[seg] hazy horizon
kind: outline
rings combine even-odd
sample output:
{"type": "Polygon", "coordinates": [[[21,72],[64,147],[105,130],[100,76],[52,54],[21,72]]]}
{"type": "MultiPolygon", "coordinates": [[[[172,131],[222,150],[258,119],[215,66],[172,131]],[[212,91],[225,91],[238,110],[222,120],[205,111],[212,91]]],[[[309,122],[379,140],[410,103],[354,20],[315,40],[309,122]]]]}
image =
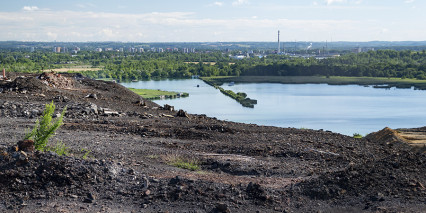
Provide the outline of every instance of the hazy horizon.
{"type": "Polygon", "coordinates": [[[105,0],[79,1],[58,1],[48,0],[42,1],[18,0],[0,2],[0,41],[55,42],[133,42],[143,43],[204,42],[275,42],[277,38],[277,31],[281,30],[281,41],[286,42],[301,41],[324,42],[322,41],[359,42],[384,41],[426,41],[426,29],[421,27],[426,16],[423,12],[426,7],[426,2],[417,0],[392,0],[388,1],[354,0],[310,0],[290,1],[268,0],[262,1],[254,0],[170,1],[125,0],[119,1],[105,0]]]}
{"type": "MultiPolygon", "coordinates": [[[[20,40],[22,41],[16,40],[0,40],[0,42],[25,42],[29,43],[33,42],[38,43],[148,43],[146,44],[155,43],[160,43],[158,44],[165,43],[163,44],[170,43],[275,43],[278,41],[195,41],[197,42],[189,41],[157,41],[153,42],[133,41],[61,41],[57,40],[53,41],[33,41],[27,40],[29,41],[20,40]]],[[[374,41],[331,41],[334,43],[361,43],[382,42],[396,43],[413,42],[426,43],[426,40],[413,40],[397,41],[393,41],[378,40],[374,41]]],[[[327,42],[332,43],[329,41],[314,41],[302,40],[298,40],[297,43],[309,42],[316,43],[323,43],[327,42]]],[[[280,43],[293,43],[296,41],[284,41],[280,40],[280,43]]]]}

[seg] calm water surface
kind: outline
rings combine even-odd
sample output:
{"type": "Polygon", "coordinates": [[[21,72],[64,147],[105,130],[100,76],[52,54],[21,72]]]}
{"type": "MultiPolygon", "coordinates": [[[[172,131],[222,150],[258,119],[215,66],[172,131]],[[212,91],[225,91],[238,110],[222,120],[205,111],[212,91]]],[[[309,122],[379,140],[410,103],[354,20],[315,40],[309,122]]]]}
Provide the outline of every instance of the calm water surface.
{"type": "Polygon", "coordinates": [[[223,85],[223,89],[230,89],[236,92],[246,92],[250,98],[258,100],[258,104],[253,108],[244,108],[234,100],[224,95],[212,87],[197,79],[179,80],[142,81],[138,82],[122,83],[125,87],[156,89],[183,92],[187,92],[191,95],[187,98],[168,100],[156,100],[155,102],[161,105],[167,104],[175,106],[175,109],[181,109],[194,114],[204,114],[224,120],[263,125],[329,130],[348,135],[359,133],[363,135],[379,130],[387,126],[393,128],[405,128],[426,126],[426,91],[407,89],[377,89],[355,85],[333,86],[322,84],[281,84],[259,83],[236,84],[233,86],[223,85]]]}

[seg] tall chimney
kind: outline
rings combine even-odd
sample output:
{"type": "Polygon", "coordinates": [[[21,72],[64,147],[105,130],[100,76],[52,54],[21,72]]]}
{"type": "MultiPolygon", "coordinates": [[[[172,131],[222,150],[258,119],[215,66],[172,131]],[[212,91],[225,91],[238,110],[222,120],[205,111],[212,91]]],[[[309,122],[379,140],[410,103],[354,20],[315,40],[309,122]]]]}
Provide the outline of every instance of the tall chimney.
{"type": "Polygon", "coordinates": [[[277,52],[279,55],[280,51],[280,32],[278,29],[278,50],[277,52]]]}
{"type": "Polygon", "coordinates": [[[5,70],[3,67],[3,79],[6,79],[5,70]]]}

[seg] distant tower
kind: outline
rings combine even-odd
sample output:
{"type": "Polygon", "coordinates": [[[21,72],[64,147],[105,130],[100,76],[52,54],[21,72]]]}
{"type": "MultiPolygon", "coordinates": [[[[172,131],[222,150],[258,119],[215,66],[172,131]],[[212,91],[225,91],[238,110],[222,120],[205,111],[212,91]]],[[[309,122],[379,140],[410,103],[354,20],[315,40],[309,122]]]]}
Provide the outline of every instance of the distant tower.
{"type": "Polygon", "coordinates": [[[280,54],[280,32],[278,29],[278,49],[277,54],[280,54]]]}

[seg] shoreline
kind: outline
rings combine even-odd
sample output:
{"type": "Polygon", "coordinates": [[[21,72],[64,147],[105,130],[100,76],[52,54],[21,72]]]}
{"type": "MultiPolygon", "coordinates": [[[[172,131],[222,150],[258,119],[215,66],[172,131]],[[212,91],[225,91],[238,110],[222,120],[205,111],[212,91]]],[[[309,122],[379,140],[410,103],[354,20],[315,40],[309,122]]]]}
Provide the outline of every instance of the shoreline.
{"type": "Polygon", "coordinates": [[[377,86],[374,88],[388,88],[395,87],[401,89],[408,89],[414,87],[413,89],[426,90],[426,80],[391,78],[363,77],[350,77],[332,76],[328,77],[324,76],[238,76],[240,77],[232,76],[219,76],[217,77],[204,77],[208,80],[216,84],[220,85],[224,83],[232,82],[239,83],[270,83],[293,84],[317,84],[340,85],[349,85],[372,86],[377,86]]]}

